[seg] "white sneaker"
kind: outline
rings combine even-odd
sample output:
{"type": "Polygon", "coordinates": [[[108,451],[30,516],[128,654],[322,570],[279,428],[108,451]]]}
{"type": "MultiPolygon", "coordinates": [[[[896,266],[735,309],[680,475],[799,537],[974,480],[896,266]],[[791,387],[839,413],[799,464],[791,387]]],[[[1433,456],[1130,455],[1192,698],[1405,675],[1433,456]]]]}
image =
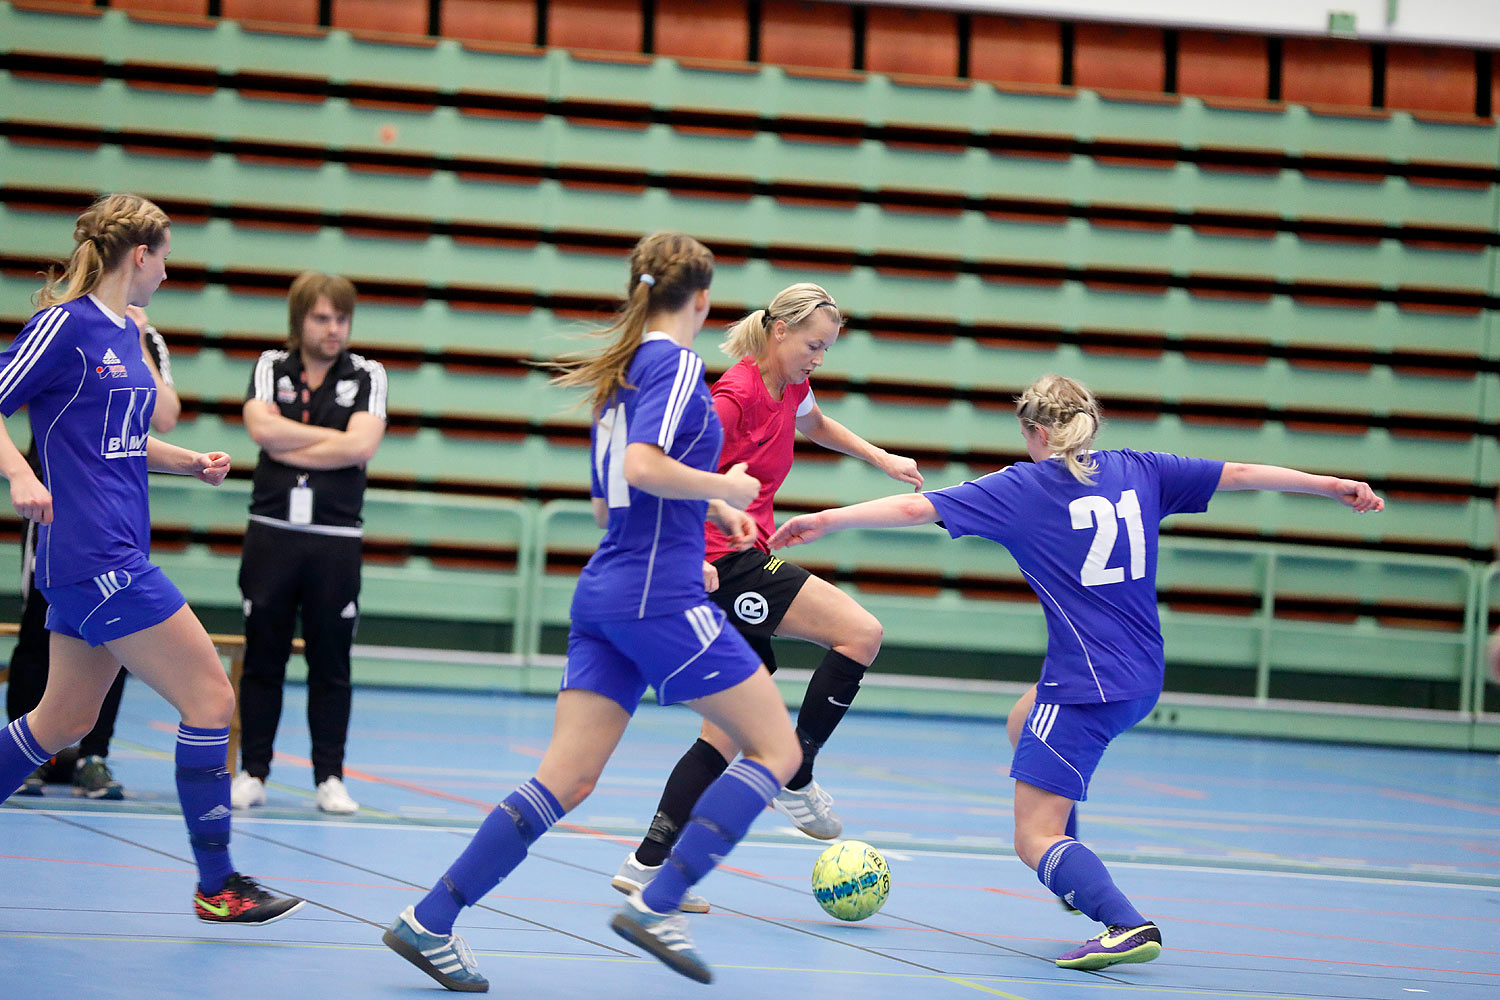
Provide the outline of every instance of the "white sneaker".
{"type": "Polygon", "coordinates": [[[266,801],[265,781],[242,770],[233,780],[230,791],[231,803],[234,809],[244,809],[264,805],[266,801]]]}
{"type": "MultiPolygon", "coordinates": [[[[661,866],[648,867],[639,863],[633,851],[625,860],[611,883],[612,888],[627,895],[643,890],[656,876],[661,870],[661,866]]],[[[689,890],[683,897],[678,908],[684,912],[701,914],[710,912],[710,904],[706,899],[689,890]]]]}
{"type": "Polygon", "coordinates": [[[815,780],[811,780],[805,787],[799,790],[784,788],[778,793],[771,803],[774,808],[790,818],[801,831],[814,838],[825,840],[834,840],[842,834],[843,824],[831,809],[833,798],[821,788],[815,780]]]}
{"type": "Polygon", "coordinates": [[[336,776],[330,776],[317,786],[316,793],[318,808],[325,813],[345,815],[356,813],[359,808],[359,804],[350,797],[341,779],[336,776]]]}

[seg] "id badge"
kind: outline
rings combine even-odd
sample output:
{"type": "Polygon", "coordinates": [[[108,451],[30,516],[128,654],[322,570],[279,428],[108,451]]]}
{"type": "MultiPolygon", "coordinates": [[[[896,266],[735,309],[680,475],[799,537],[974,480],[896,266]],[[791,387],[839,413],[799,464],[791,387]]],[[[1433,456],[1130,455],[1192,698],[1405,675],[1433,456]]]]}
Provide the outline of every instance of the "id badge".
{"type": "Polygon", "coordinates": [[[288,520],[291,524],[300,525],[308,525],[312,523],[314,490],[306,485],[298,485],[289,490],[289,505],[288,520]]]}

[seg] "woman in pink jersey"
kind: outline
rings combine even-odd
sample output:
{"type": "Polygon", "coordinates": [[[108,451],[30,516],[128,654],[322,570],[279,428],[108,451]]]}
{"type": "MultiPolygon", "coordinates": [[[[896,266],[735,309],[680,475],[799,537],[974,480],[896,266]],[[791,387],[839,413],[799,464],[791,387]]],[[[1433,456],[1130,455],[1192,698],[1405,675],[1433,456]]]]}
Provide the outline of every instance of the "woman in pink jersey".
{"type": "MultiPolygon", "coordinates": [[[[773,498],[791,470],[796,432],[824,447],[860,459],[919,490],[923,481],[914,461],[877,448],[819,410],[808,381],[840,334],[844,319],[827,291],[814,283],[799,283],[782,290],[765,309],[758,309],[733,325],[720,349],[738,361],[715,383],[711,394],[726,436],[719,462],[721,471],[741,462],[762,485],[756,500],[746,509],[757,526],[754,546],[744,550],[709,522],[706,529],[705,583],[710,595],[773,672],[777,666],[769,639],[774,634],[814,642],[828,650],[811,679],[796,724],[804,756],[802,766],[772,803],[810,837],[832,840],[842,833],[842,824],[831,808],[832,798],[811,778],[815,757],[853,701],[865,671],[879,651],[883,630],[878,620],[837,587],[769,553],[767,541],[774,532],[773,498]]],[[[721,730],[706,722],[699,739],[682,757],[669,778],[655,816],[640,846],[625,860],[611,885],[624,893],[634,891],[654,879],[702,791],[724,771],[739,749],[721,730]]],[[[690,892],[681,907],[688,912],[707,912],[708,904],[690,892]]]]}

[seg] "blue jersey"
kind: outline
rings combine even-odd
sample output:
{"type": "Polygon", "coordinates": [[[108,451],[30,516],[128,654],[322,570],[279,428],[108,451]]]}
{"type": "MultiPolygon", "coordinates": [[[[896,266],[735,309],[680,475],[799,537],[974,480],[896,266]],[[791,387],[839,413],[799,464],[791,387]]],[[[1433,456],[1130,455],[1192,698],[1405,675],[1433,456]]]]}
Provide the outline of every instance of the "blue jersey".
{"type": "Polygon", "coordinates": [[[724,435],[703,376],[703,360],[691,350],[679,346],[661,332],[648,333],[628,367],[626,386],[608,400],[591,431],[592,451],[591,496],[607,500],[609,511],[605,536],[580,576],[572,603],[571,616],[579,620],[598,621],[644,618],[676,613],[705,602],[708,598],[702,581],[707,501],[664,499],[629,486],[624,476],[625,448],[632,442],[655,444],[668,456],[696,469],[715,472],[724,435]]]}
{"type": "Polygon", "coordinates": [[[0,412],[8,416],[27,405],[42,471],[41,480],[53,498],[53,522],[38,529],[35,575],[38,586],[58,586],[96,577],[150,551],[146,443],[157,390],[143,355],[135,322],[114,314],[90,295],[46,309],[34,315],[0,357],[0,412]]]}
{"type": "Polygon", "coordinates": [[[1159,522],[1169,514],[1204,511],[1218,483],[1224,463],[1159,453],[1122,450],[1093,452],[1099,467],[1093,485],[1078,482],[1060,459],[1016,465],[977,480],[926,494],[952,536],[977,535],[1000,543],[1010,551],[1045,610],[1049,645],[1037,690],[1040,703],[1116,702],[1160,693],[1165,661],[1155,590],[1159,522]]]}

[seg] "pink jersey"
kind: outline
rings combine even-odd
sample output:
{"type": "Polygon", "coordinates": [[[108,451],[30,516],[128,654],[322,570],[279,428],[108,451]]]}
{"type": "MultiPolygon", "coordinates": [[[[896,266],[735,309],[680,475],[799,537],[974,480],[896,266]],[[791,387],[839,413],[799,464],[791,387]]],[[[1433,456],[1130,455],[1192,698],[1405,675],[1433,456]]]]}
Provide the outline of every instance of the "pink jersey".
{"type": "MultiPolygon", "coordinates": [[[[761,482],[760,492],[747,510],[757,525],[756,547],[768,552],[767,540],[774,532],[773,499],[792,467],[797,417],[812,411],[814,400],[809,382],[786,386],[782,400],[774,400],[765,385],[756,360],[747,356],[727,371],[712,387],[712,397],[725,433],[718,471],[722,473],[737,463],[747,462],[747,472],[761,482]]],[[[712,523],[706,525],[706,557],[710,562],[734,550],[720,530],[712,523]]]]}

